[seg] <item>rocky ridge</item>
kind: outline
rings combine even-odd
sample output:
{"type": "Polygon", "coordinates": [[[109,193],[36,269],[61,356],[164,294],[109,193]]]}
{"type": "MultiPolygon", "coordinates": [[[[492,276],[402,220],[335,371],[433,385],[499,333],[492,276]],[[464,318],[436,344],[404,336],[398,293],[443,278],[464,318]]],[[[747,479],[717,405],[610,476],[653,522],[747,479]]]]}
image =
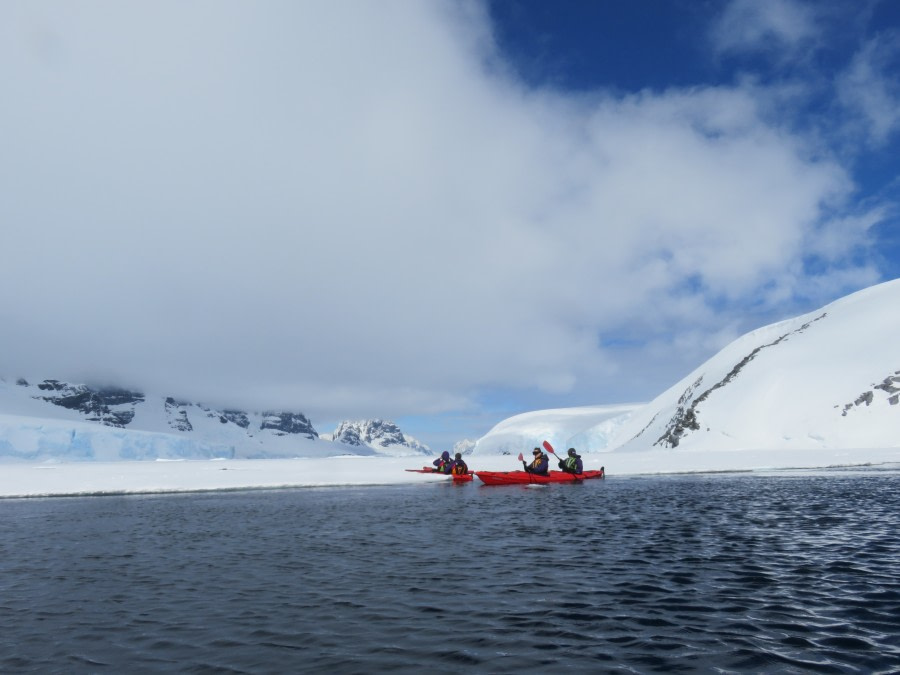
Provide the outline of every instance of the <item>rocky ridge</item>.
{"type": "MultiPolygon", "coordinates": [[[[61,407],[79,414],[86,421],[119,428],[137,428],[132,424],[137,416],[147,408],[156,406],[159,401],[140,392],[116,387],[97,387],[84,384],[73,384],[50,378],[32,386],[25,378],[19,378],[16,383],[18,387],[35,390],[29,397],[61,407]]],[[[170,396],[161,399],[167,431],[188,434],[193,433],[200,417],[215,420],[221,424],[236,427],[252,437],[255,432],[268,431],[277,436],[296,436],[311,439],[318,439],[318,433],[303,412],[283,411],[247,412],[233,409],[220,410],[203,404],[179,400],[170,396]]]]}
{"type": "Polygon", "coordinates": [[[370,419],[354,421],[342,421],[332,435],[332,441],[355,447],[366,446],[377,451],[388,450],[407,449],[412,454],[432,454],[431,449],[410,436],[406,436],[394,422],[379,419],[370,419]]]}

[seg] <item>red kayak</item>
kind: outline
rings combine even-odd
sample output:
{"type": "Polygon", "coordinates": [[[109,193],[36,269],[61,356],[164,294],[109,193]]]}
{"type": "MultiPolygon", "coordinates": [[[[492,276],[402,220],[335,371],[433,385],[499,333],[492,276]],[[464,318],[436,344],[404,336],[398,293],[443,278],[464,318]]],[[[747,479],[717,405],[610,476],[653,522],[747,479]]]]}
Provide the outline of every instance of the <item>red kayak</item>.
{"type": "Polygon", "coordinates": [[[430,467],[424,467],[421,469],[406,469],[407,472],[412,472],[430,474],[432,473],[443,476],[450,476],[454,482],[463,482],[472,481],[474,476],[473,471],[466,474],[441,474],[432,470],[430,467]]]}
{"type": "Polygon", "coordinates": [[[548,475],[538,475],[519,470],[505,472],[483,471],[474,472],[485,485],[535,484],[564,483],[577,482],[588,479],[605,478],[605,469],[600,470],[589,470],[577,475],[561,471],[550,471],[548,475]]]}

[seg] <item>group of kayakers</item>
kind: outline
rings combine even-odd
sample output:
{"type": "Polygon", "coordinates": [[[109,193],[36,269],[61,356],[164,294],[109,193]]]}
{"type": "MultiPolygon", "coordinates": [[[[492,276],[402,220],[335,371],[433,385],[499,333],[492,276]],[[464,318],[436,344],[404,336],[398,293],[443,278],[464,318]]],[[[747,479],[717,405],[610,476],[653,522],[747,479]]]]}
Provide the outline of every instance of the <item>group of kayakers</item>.
{"type": "MultiPolygon", "coordinates": [[[[433,472],[442,474],[463,475],[469,472],[467,464],[462,458],[461,453],[456,453],[454,459],[450,460],[450,452],[444,451],[439,458],[433,461],[434,468],[433,472]]],[[[549,456],[542,451],[539,447],[535,447],[533,451],[534,460],[529,464],[523,460],[523,467],[526,472],[545,476],[549,474],[549,456]]],[[[558,462],[560,470],[576,475],[584,474],[583,463],[581,457],[574,448],[569,448],[566,457],[558,462]]]]}
{"type": "Polygon", "coordinates": [[[456,453],[453,460],[450,459],[450,452],[444,451],[440,457],[432,462],[435,468],[432,470],[437,473],[457,475],[464,475],[470,473],[466,463],[462,458],[462,453],[456,453]]]}
{"type": "MultiPolygon", "coordinates": [[[[536,446],[533,451],[533,460],[530,464],[523,461],[523,467],[526,472],[538,475],[549,475],[549,456],[536,446]]],[[[583,464],[580,454],[579,456],[574,448],[569,448],[565,459],[559,459],[558,463],[560,470],[577,475],[583,474],[583,464]]]]}

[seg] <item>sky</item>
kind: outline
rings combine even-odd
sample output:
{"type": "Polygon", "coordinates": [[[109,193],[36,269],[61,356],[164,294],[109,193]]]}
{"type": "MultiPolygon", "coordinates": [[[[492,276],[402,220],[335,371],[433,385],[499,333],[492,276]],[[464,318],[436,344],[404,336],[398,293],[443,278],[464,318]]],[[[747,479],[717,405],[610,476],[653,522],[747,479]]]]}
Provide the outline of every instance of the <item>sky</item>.
{"type": "Polygon", "coordinates": [[[233,407],[301,410],[326,434],[342,419],[385,417],[435,449],[482,435],[506,416],[537,409],[650,400],[747,330],[814,309],[855,290],[900,276],[900,7],[895,2],[770,0],[583,2],[230,1],[64,2],[6,0],[0,7],[0,224],[4,251],[0,277],[0,375],[115,384],[233,407]]]}

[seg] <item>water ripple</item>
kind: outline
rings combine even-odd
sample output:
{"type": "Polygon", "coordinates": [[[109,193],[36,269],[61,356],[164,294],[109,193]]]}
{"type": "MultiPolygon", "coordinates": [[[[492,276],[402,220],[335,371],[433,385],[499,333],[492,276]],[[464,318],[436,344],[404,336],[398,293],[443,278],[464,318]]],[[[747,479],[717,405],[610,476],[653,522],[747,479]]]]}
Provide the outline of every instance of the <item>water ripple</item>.
{"type": "Polygon", "coordinates": [[[533,489],[435,486],[48,500],[4,500],[0,506],[0,671],[85,673],[98,671],[278,673],[282,672],[397,673],[691,672],[864,673],[900,671],[900,481],[895,475],[677,477],[617,480],[533,489]]]}

